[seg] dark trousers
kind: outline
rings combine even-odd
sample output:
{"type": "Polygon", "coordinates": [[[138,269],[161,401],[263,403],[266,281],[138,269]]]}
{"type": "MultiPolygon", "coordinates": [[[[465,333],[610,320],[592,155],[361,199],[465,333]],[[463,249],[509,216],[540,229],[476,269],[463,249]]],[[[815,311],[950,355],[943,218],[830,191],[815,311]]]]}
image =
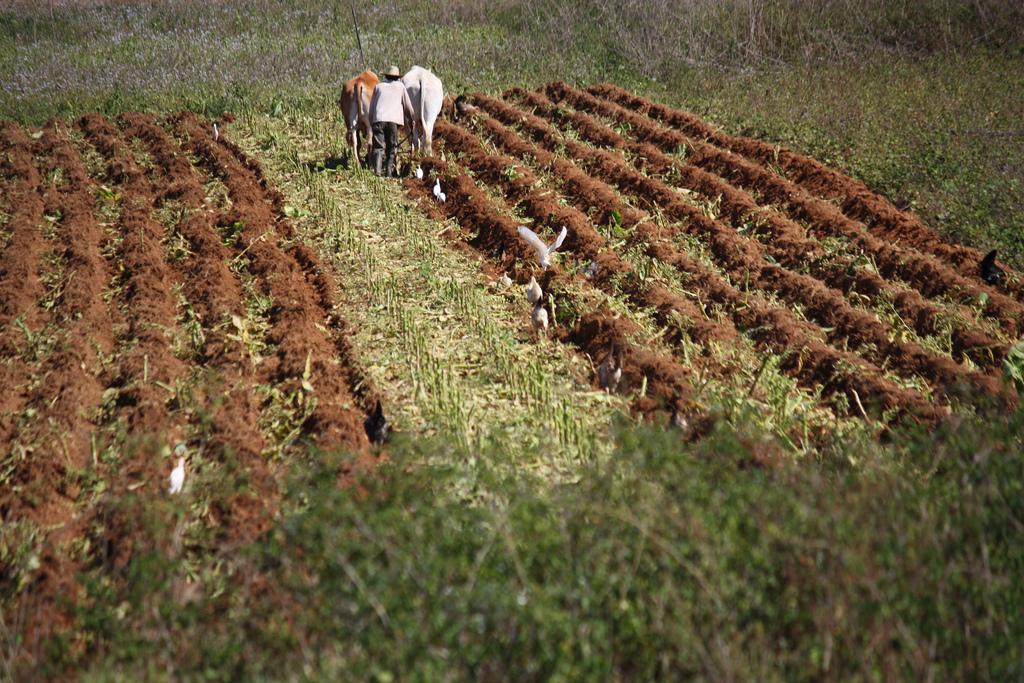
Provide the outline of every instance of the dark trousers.
{"type": "Polygon", "coordinates": [[[373,138],[372,151],[375,172],[379,172],[380,168],[376,166],[379,151],[383,152],[384,160],[384,175],[389,178],[394,174],[399,138],[399,125],[394,122],[377,122],[372,125],[373,138]]]}

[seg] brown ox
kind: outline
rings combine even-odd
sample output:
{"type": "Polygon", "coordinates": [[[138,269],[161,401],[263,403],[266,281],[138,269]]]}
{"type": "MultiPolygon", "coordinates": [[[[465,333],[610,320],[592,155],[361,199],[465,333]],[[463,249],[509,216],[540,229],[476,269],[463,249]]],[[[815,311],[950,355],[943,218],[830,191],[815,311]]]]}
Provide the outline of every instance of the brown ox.
{"type": "Polygon", "coordinates": [[[359,135],[360,131],[364,132],[367,145],[367,155],[369,155],[372,142],[370,107],[371,100],[374,89],[379,82],[377,75],[370,71],[366,71],[344,83],[342,96],[339,103],[346,121],[348,142],[353,154],[358,162],[359,154],[359,135]]]}

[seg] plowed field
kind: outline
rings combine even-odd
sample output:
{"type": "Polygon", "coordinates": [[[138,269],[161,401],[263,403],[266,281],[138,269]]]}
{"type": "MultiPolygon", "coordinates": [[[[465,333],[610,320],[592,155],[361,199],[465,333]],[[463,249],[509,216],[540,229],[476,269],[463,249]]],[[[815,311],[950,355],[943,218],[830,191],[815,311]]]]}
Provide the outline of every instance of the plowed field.
{"type": "MultiPolygon", "coordinates": [[[[31,650],[32,639],[68,625],[54,598],[77,595],[76,571],[125,567],[152,535],[139,533],[155,500],[173,517],[165,488],[177,457],[187,457],[189,479],[245,481],[199,515],[212,532],[207,550],[237,545],[267,530],[280,499],[281,471],[305,444],[350,451],[367,464],[375,460],[362,424],[379,395],[358,364],[350,327],[338,312],[338,274],[298,232],[284,194],[268,184],[260,163],[231,141],[231,116],[219,122],[226,133],[215,139],[211,122],[188,113],[173,116],[90,114],[70,123],[55,119],[38,129],[0,123],[0,509],[8,539],[36,549],[30,566],[0,568],[0,584],[17,576],[24,598],[9,619],[31,650]]],[[[490,278],[506,274],[521,286],[535,276],[545,291],[553,338],[598,365],[615,346],[623,352],[623,392],[634,414],[690,426],[688,438],[699,439],[709,424],[701,386],[740,371],[722,350],[743,341],[778,359],[778,367],[837,416],[878,421],[936,423],[978,401],[1016,404],[1016,396],[1002,378],[1002,362],[1024,328],[1021,279],[1012,272],[996,287],[980,279],[978,250],[952,244],[863,185],[790,150],[727,135],[694,117],[605,84],[582,90],[557,82],[532,92],[516,89],[499,98],[475,94],[473,115],[453,121],[450,101],[435,128],[439,156],[422,159],[425,178],[403,180],[406,194],[431,217],[445,222],[444,239],[478,258],[490,278]],[[547,271],[516,229],[526,224],[549,243],[564,225],[568,236],[547,271]],[[658,345],[637,343],[637,323],[599,302],[602,296],[647,313],[657,328],[658,345]],[[438,203],[430,189],[439,178],[448,200],[438,203]]],[[[760,369],[744,392],[758,398],[760,369]]],[[[168,552],[180,552],[181,537],[166,540],[168,552]]],[[[590,390],[601,390],[593,372],[590,390]]]]}
{"type": "Polygon", "coordinates": [[[430,172],[423,181],[407,181],[409,193],[441,218],[456,217],[470,245],[523,285],[535,274],[546,291],[564,292],[571,281],[626,295],[635,306],[652,309],[668,340],[686,338],[705,347],[704,357],[658,356],[628,343],[629,326],[606,311],[587,311],[554,334],[601,360],[614,344],[625,348],[624,374],[633,388],[646,381],[647,391],[675,409],[687,413],[696,378],[730,371],[716,362],[716,349],[744,335],[782,358],[783,369],[845,414],[933,422],[948,414],[951,403],[966,397],[994,397],[1007,401],[1000,364],[1024,325],[1020,281],[1012,275],[996,288],[980,279],[978,250],[946,243],[932,230],[859,183],[808,158],[755,140],[730,137],[699,119],[605,84],[582,91],[556,82],[532,92],[516,89],[497,99],[479,93],[471,99],[480,109],[461,122],[440,121],[437,126],[447,160],[423,163],[430,172]],[[532,250],[517,234],[517,224],[525,224],[550,242],[563,224],[569,229],[560,266],[542,273],[532,250]],[[448,201],[436,203],[430,193],[434,175],[440,176],[448,201]],[[589,280],[582,271],[596,263],[597,275],[589,280]]]}
{"type": "MultiPolygon", "coordinates": [[[[0,254],[0,443],[4,444],[0,490],[0,514],[13,529],[54,530],[57,543],[77,542],[98,551],[81,553],[89,561],[123,565],[135,550],[134,533],[146,500],[161,499],[177,455],[188,455],[190,480],[204,472],[245,471],[249,486],[207,516],[221,543],[237,543],[264,530],[277,499],[279,456],[300,438],[370,456],[363,421],[371,400],[349,366],[345,323],[334,314],[335,283],[311,248],[295,242],[290,220],[283,215],[283,195],[266,185],[259,166],[223,137],[214,142],[211,125],[190,114],[155,120],[152,115],[132,114],[111,119],[91,114],[69,124],[56,119],[34,132],[9,122],[0,127],[0,207],[6,214],[0,254]],[[78,500],[84,484],[104,480],[110,494],[82,510],[78,500]],[[111,501],[128,493],[139,507],[110,509],[111,501]]],[[[38,587],[42,599],[22,604],[52,605],[47,599],[68,585],[77,566],[50,546],[39,557],[38,587]]],[[[32,608],[28,634],[34,620],[53,620],[53,611],[32,608]]],[[[5,540],[13,545],[27,539],[12,531],[5,540]]]]}

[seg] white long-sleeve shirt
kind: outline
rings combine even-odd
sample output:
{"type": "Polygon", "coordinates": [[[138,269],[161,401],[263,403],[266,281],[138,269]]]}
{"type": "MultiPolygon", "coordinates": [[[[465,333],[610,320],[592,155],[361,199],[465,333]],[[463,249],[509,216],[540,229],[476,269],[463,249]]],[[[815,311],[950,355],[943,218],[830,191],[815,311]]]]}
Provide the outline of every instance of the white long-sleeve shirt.
{"type": "Polygon", "coordinates": [[[409,96],[404,85],[400,79],[392,81],[382,81],[375,87],[371,103],[371,119],[373,123],[382,122],[392,122],[402,125],[407,121],[412,122],[415,116],[409,96]]]}

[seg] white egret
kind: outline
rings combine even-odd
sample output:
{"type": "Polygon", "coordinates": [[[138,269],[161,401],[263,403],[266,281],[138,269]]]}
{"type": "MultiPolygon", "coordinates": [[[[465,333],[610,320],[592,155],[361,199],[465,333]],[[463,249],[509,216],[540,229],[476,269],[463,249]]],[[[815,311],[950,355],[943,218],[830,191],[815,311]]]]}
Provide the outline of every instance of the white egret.
{"type": "Polygon", "coordinates": [[[185,457],[178,458],[177,466],[172,471],[170,477],[170,486],[168,490],[169,494],[177,494],[181,493],[184,481],[185,473],[184,469],[185,457]]]}
{"type": "Polygon", "coordinates": [[[539,301],[536,303],[531,312],[531,321],[535,332],[539,333],[540,329],[547,330],[548,326],[548,314],[539,301]]]}
{"type": "Polygon", "coordinates": [[[543,298],[543,291],[533,276],[531,279],[526,291],[526,296],[528,301],[531,305],[535,304],[543,298]]]}
{"type": "Polygon", "coordinates": [[[550,245],[545,245],[533,231],[523,226],[519,226],[518,230],[520,235],[536,250],[541,267],[545,270],[551,265],[550,255],[561,246],[567,233],[567,229],[564,225],[557,239],[550,245]]]}

